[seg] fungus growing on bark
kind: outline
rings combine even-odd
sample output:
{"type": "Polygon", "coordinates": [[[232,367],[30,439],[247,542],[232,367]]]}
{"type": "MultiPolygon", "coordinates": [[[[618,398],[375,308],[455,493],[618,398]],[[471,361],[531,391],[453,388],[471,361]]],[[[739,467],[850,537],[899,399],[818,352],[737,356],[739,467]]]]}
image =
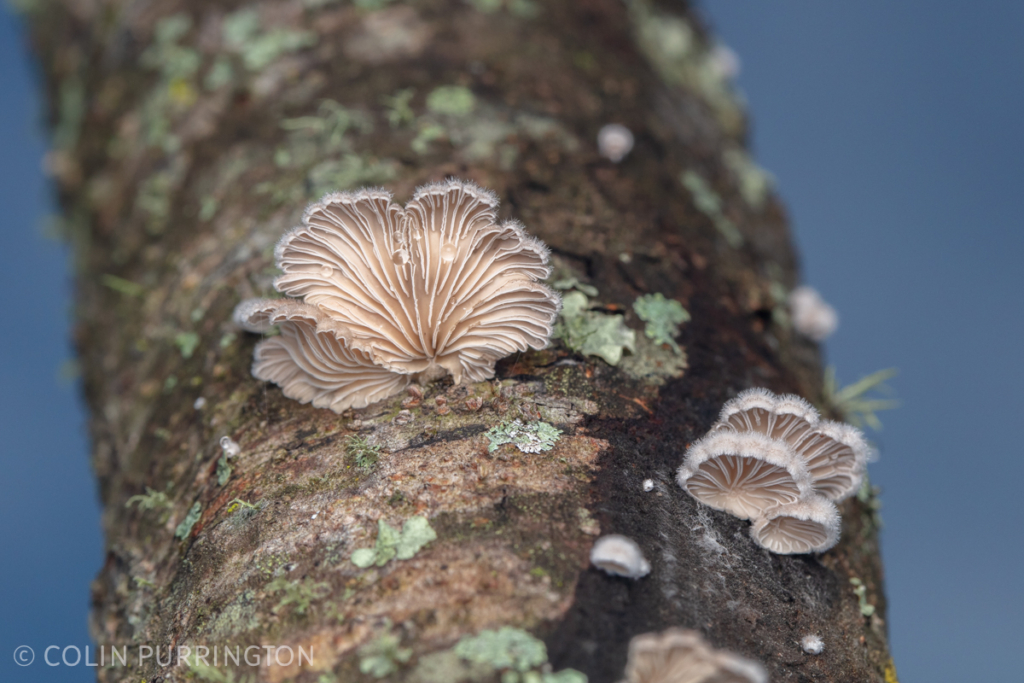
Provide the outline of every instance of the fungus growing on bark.
{"type": "Polygon", "coordinates": [[[559,297],[538,281],[548,277],[548,249],[514,221],[497,223],[495,195],[470,183],[450,180],[420,187],[405,208],[392,202],[390,194],[381,189],[329,194],[306,210],[301,225],[285,235],[275,249],[276,264],[284,273],[274,281],[279,292],[302,299],[244,301],[235,311],[235,321],[248,331],[261,332],[278,323],[282,336],[263,341],[257,348],[254,376],[281,384],[287,396],[337,411],[366,405],[401,391],[416,374],[426,382],[450,373],[456,383],[492,378],[495,361],[512,353],[545,346],[560,305],[559,297]]]}
{"type": "Polygon", "coordinates": [[[697,631],[675,628],[671,628],[661,633],[648,633],[639,635],[630,640],[624,683],[768,683],[767,673],[760,664],[723,650],[718,650],[709,645],[697,631]]]}
{"type": "Polygon", "coordinates": [[[814,634],[810,634],[803,637],[800,642],[802,650],[808,654],[817,655],[822,653],[824,648],[824,644],[820,636],[814,634]]]}
{"type": "Polygon", "coordinates": [[[708,435],[690,446],[676,478],[681,486],[701,502],[744,519],[755,520],[750,535],[765,548],[780,554],[821,552],[835,545],[840,533],[840,517],[834,503],[854,494],[862,483],[870,449],[861,432],[850,425],[821,419],[817,411],[806,400],[794,395],[777,396],[766,389],[748,389],[726,403],[708,435]]]}
{"type": "Polygon", "coordinates": [[[794,327],[799,333],[817,342],[822,342],[834,333],[838,326],[839,321],[837,312],[832,306],[825,302],[817,290],[805,285],[795,288],[789,295],[788,299],[794,327]]]}
{"type": "Polygon", "coordinates": [[[834,546],[839,538],[841,522],[839,513],[834,503],[820,496],[811,495],[793,504],[781,506],[768,511],[755,521],[750,530],[751,536],[759,545],[777,554],[801,554],[813,552],[822,552],[834,546]]]}
{"type": "Polygon", "coordinates": [[[600,155],[617,164],[624,159],[632,149],[634,145],[634,136],[628,128],[620,124],[607,124],[600,129],[597,140],[600,155]]]}
{"type": "Polygon", "coordinates": [[[723,510],[743,519],[753,519],[774,506],[796,503],[810,489],[810,477],[804,464],[786,442],[773,439],[757,432],[737,432],[729,430],[715,430],[688,449],[684,463],[677,472],[678,484],[700,501],[716,509],[723,510]]]}
{"type": "Polygon", "coordinates": [[[638,579],[650,573],[650,566],[636,542],[625,536],[613,534],[600,537],[591,549],[590,558],[592,564],[610,575],[621,576],[633,579],[638,579]]]}

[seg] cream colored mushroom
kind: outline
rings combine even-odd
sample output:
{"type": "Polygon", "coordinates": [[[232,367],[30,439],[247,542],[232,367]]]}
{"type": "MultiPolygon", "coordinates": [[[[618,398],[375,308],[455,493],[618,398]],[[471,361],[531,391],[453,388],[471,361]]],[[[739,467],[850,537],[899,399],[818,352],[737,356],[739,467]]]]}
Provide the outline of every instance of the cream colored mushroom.
{"type": "Polygon", "coordinates": [[[248,329],[264,329],[279,324],[281,334],[262,341],[256,347],[252,373],[256,378],[280,385],[285,396],[321,408],[328,408],[339,413],[351,407],[359,408],[402,391],[408,384],[411,378],[375,364],[366,352],[351,347],[345,337],[348,332],[318,308],[290,299],[244,301],[235,311],[235,320],[248,329]]]}
{"type": "Polygon", "coordinates": [[[838,327],[839,319],[836,310],[823,299],[817,290],[809,286],[804,285],[793,289],[788,298],[794,327],[796,331],[816,342],[822,342],[834,333],[838,327]]]}
{"type": "Polygon", "coordinates": [[[736,432],[729,430],[718,430],[710,433],[689,448],[677,475],[678,484],[700,501],[716,509],[723,510],[743,519],[753,519],[773,507],[797,502],[810,488],[810,476],[804,463],[785,441],[777,440],[756,432],[736,432]]]}
{"type": "Polygon", "coordinates": [[[592,547],[590,558],[592,564],[609,574],[634,579],[638,579],[650,573],[650,566],[637,543],[626,536],[615,534],[609,534],[598,539],[592,547]]]}
{"type": "Polygon", "coordinates": [[[759,664],[726,651],[713,649],[697,631],[676,628],[671,628],[663,632],[638,635],[630,641],[624,683],[767,683],[768,679],[764,668],[759,664]]]}
{"type": "Polygon", "coordinates": [[[390,194],[380,189],[328,195],[305,211],[302,225],[285,235],[274,252],[283,274],[274,282],[278,290],[321,308],[344,328],[347,344],[379,365],[401,374],[420,374],[428,380],[450,372],[456,383],[492,378],[495,361],[512,353],[545,346],[561,303],[557,296],[539,281],[548,276],[548,249],[514,221],[497,223],[495,195],[470,183],[451,180],[421,187],[404,209],[391,201],[390,194]]]}
{"type": "Polygon", "coordinates": [[[729,428],[739,431],[758,432],[774,438],[786,440],[795,447],[799,447],[803,439],[819,421],[819,415],[816,409],[805,400],[795,395],[777,396],[768,390],[761,388],[754,388],[742,392],[723,406],[715,429],[724,429],[729,428]]]}
{"type": "Polygon", "coordinates": [[[800,452],[812,477],[814,490],[833,501],[840,501],[858,492],[862,482],[870,449],[860,430],[846,424],[830,421],[822,421],[801,443],[800,452]]]}
{"type": "Polygon", "coordinates": [[[755,521],[751,528],[751,536],[759,545],[777,554],[801,554],[815,552],[822,552],[834,546],[839,540],[841,521],[839,513],[834,503],[820,496],[811,495],[796,503],[772,509],[755,521]]]}

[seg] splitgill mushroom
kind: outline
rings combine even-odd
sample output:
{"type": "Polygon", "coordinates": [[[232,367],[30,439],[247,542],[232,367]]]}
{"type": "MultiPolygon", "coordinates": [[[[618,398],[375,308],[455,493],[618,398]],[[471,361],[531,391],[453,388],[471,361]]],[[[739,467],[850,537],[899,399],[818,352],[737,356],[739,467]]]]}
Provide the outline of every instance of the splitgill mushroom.
{"type": "Polygon", "coordinates": [[[399,392],[409,384],[410,376],[396,373],[375,364],[367,353],[351,347],[343,336],[345,331],[317,307],[287,299],[255,301],[248,305],[249,319],[242,318],[243,311],[236,313],[236,318],[245,320],[249,327],[280,325],[280,335],[263,340],[256,346],[252,371],[254,377],[279,384],[285,396],[321,408],[328,408],[339,413],[351,407],[360,408],[399,392]]]}
{"type": "Polygon", "coordinates": [[[597,540],[591,550],[590,559],[593,565],[611,575],[637,579],[647,575],[650,571],[650,566],[636,542],[625,536],[613,534],[603,536],[597,540]]]}
{"type": "Polygon", "coordinates": [[[245,301],[236,309],[235,320],[244,328],[258,333],[275,324],[281,325],[281,340],[260,343],[253,369],[255,376],[280,384],[287,396],[340,412],[350,407],[361,407],[401,391],[414,376],[425,382],[451,374],[456,384],[493,378],[495,361],[512,353],[545,347],[561,303],[557,295],[540,282],[549,275],[547,247],[512,220],[498,224],[496,195],[472,184],[453,179],[420,187],[404,208],[392,202],[388,191],[374,190],[329,194],[306,210],[301,225],[286,234],[275,248],[276,263],[283,272],[274,285],[283,294],[303,299],[245,301]]]}
{"type": "Polygon", "coordinates": [[[780,554],[820,552],[833,546],[838,540],[840,523],[834,504],[856,493],[862,482],[870,449],[860,430],[846,424],[823,419],[806,400],[794,395],[777,396],[766,389],[749,389],[726,403],[709,434],[689,447],[677,477],[680,485],[701,502],[755,522],[750,535],[763,546],[780,554]]]}
{"type": "Polygon", "coordinates": [[[839,319],[836,310],[823,299],[818,291],[812,287],[805,285],[796,288],[790,293],[788,300],[794,328],[801,334],[816,342],[822,342],[834,333],[838,327],[839,319]]]}
{"type": "Polygon", "coordinates": [[[729,430],[717,430],[690,446],[684,463],[677,473],[677,482],[698,500],[716,509],[723,510],[743,519],[755,519],[772,507],[796,502],[810,489],[810,478],[805,465],[786,443],[755,432],[736,432],[729,430]]]}
{"type": "Polygon", "coordinates": [[[776,554],[801,554],[824,551],[834,546],[839,538],[841,523],[840,515],[834,503],[820,496],[811,496],[796,503],[771,509],[755,521],[750,530],[751,535],[758,544],[776,554]]]}
{"type": "Polygon", "coordinates": [[[671,628],[663,632],[642,634],[630,640],[624,683],[767,683],[768,677],[763,667],[758,663],[738,656],[730,652],[713,648],[697,631],[677,628],[671,628]]]}

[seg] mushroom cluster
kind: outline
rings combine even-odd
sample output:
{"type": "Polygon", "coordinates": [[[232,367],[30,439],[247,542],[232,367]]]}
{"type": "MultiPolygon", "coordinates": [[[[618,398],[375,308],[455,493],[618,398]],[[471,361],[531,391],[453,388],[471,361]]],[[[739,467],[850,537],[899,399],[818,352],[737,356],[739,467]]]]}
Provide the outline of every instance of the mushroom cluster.
{"type": "Polygon", "coordinates": [[[280,385],[285,396],[337,412],[362,407],[402,391],[414,377],[426,382],[450,374],[456,383],[493,378],[495,362],[512,353],[546,346],[561,303],[557,295],[540,282],[549,275],[547,247],[514,221],[497,222],[497,196],[471,183],[451,179],[418,188],[405,208],[394,203],[384,189],[329,194],[307,209],[300,225],[285,235],[275,249],[276,264],[283,273],[273,283],[278,292],[295,298],[245,300],[235,310],[235,322],[249,331],[262,332],[277,324],[281,333],[256,345],[253,376],[280,385]]]}
{"type": "Polygon", "coordinates": [[[753,522],[750,535],[760,545],[777,554],[819,553],[835,545],[839,537],[841,522],[836,503],[855,493],[861,485],[870,449],[861,431],[849,425],[823,419],[805,399],[791,395],[777,396],[766,389],[747,389],[723,406],[719,419],[706,436],[691,445],[677,474],[677,483],[700,502],[753,522]]]}
{"type": "Polygon", "coordinates": [[[697,631],[675,628],[671,628],[661,633],[647,633],[635,637],[630,641],[624,683],[767,683],[768,677],[763,667],[758,663],[738,656],[730,652],[713,648],[697,631]]]}

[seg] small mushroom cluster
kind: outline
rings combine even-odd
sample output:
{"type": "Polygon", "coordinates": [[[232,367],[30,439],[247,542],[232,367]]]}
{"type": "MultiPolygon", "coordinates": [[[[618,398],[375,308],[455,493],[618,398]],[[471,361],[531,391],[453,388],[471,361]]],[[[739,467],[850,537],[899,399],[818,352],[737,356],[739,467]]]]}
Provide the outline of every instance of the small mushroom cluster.
{"type": "Polygon", "coordinates": [[[451,179],[418,188],[405,208],[394,203],[384,189],[329,194],[306,210],[300,225],[285,235],[275,249],[276,262],[282,273],[273,284],[282,294],[300,298],[245,300],[235,309],[234,320],[247,331],[262,332],[277,324],[281,333],[256,345],[253,376],[279,384],[287,397],[340,413],[349,408],[360,408],[404,390],[415,376],[424,382],[450,374],[456,383],[493,378],[495,362],[512,353],[546,346],[561,303],[556,294],[539,282],[549,275],[547,247],[514,221],[497,222],[497,196],[471,183],[451,179]]]}
{"type": "Polygon", "coordinates": [[[647,633],[635,637],[630,641],[624,683],[768,683],[767,673],[761,665],[727,651],[715,649],[696,631],[677,628],[671,628],[661,633],[647,633]]]}
{"type": "Polygon", "coordinates": [[[847,424],[821,419],[817,411],[805,399],[792,395],[777,396],[766,389],[749,389],[724,404],[719,419],[706,436],[691,445],[677,474],[677,482],[692,496],[709,506],[752,521],[751,536],[757,543],[776,554],[820,553],[834,546],[839,538],[841,522],[836,503],[855,493],[861,485],[870,449],[861,431],[847,424]]]}

